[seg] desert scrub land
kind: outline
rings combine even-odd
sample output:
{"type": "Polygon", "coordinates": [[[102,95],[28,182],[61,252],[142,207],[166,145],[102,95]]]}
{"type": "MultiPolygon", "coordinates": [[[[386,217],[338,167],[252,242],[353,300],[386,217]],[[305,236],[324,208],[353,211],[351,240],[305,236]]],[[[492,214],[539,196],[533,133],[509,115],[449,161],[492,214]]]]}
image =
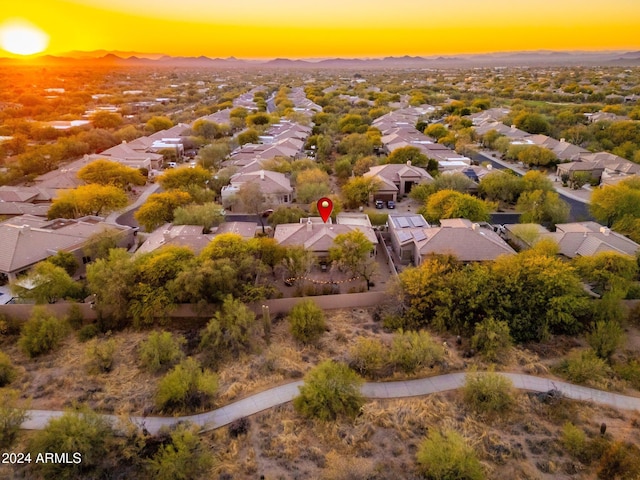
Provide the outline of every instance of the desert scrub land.
{"type": "MultiPolygon", "coordinates": [[[[474,389],[407,399],[366,401],[354,419],[340,415],[332,422],[303,416],[289,403],[191,438],[187,431],[144,438],[133,434],[115,436],[111,444],[114,452],[125,451],[130,459],[114,478],[126,478],[127,474],[149,479],[155,465],[162,465],[164,447],[182,444],[184,455],[206,454],[198,474],[203,478],[246,479],[324,478],[328,479],[445,478],[449,468],[465,468],[463,478],[586,479],[637,478],[640,437],[640,415],[542,394],[513,391],[508,385],[474,384],[474,389]],[[445,458],[471,458],[463,467],[444,463],[445,458]],[[437,458],[427,458],[434,445],[444,445],[437,458]]],[[[8,387],[18,392],[17,404],[36,409],[67,409],[83,406],[100,413],[152,415],[197,413],[232,402],[277,385],[301,379],[316,366],[328,360],[348,365],[368,382],[417,378],[459,371],[510,371],[553,377],[559,366],[590,347],[585,339],[555,336],[548,342],[505,347],[489,361],[480,353],[471,356],[472,340],[455,336],[385,330],[374,309],[346,309],[325,313],[325,329],[318,339],[307,344],[293,338],[287,318],[274,318],[267,343],[260,328],[250,331],[250,345],[234,357],[224,358],[205,369],[215,377],[215,392],[207,402],[190,402],[164,409],[156,400],[163,377],[190,358],[202,366],[208,365],[209,353],[201,349],[202,328],[109,332],[84,341],[70,327],[52,350],[30,357],[21,346],[15,328],[2,335],[3,364],[11,363],[8,387]],[[169,343],[158,358],[141,354],[152,338],[169,343]]],[[[615,372],[616,390],[637,395],[633,360],[638,358],[638,333],[632,325],[607,367],[615,372]]],[[[27,448],[40,433],[19,431],[10,448],[27,448]]],[[[3,466],[0,474],[10,478],[47,478],[40,472],[21,470],[16,473],[3,466]]],[[[112,456],[105,456],[105,463],[90,472],[101,472],[118,463],[112,456]]],[[[67,478],[94,478],[85,471],[81,476],[67,478]]]]}

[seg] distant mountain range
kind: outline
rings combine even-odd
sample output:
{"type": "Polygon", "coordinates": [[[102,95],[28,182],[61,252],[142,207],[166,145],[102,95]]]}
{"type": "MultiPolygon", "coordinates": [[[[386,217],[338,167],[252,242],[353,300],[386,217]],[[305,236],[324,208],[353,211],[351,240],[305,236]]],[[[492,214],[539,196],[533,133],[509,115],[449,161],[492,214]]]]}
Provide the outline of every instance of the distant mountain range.
{"type": "Polygon", "coordinates": [[[205,68],[288,68],[292,69],[307,68],[316,69],[339,68],[343,69],[390,68],[442,68],[520,66],[594,66],[640,66],[640,51],[627,52],[623,51],[530,51],[448,56],[410,56],[375,58],[352,58],[298,59],[278,58],[270,60],[247,60],[234,58],[187,57],[145,53],[97,50],[90,52],[73,51],[59,56],[46,55],[25,60],[13,58],[0,58],[0,64],[20,64],[26,61],[31,64],[46,65],[68,65],[95,64],[109,66],[153,66],[205,68]]]}

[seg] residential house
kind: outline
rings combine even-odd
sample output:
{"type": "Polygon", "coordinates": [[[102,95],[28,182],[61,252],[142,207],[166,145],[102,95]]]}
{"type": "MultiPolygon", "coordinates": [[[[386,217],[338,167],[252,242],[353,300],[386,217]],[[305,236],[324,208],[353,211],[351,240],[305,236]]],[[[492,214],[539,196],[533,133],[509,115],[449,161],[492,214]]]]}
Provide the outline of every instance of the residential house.
{"type": "Polygon", "coordinates": [[[229,204],[234,196],[239,192],[242,185],[246,183],[254,183],[259,185],[267,204],[272,205],[287,204],[292,202],[293,196],[293,191],[290,180],[284,174],[267,170],[260,170],[236,174],[231,177],[230,184],[222,188],[221,195],[224,204],[229,204]]]}
{"type": "Polygon", "coordinates": [[[302,246],[316,255],[320,261],[327,261],[329,248],[334,247],[334,240],[337,235],[351,232],[355,230],[360,230],[373,245],[372,255],[375,254],[378,243],[375,233],[372,228],[363,225],[325,223],[318,217],[300,219],[300,223],[284,224],[280,224],[275,227],[274,238],[281,246],[302,246]]]}
{"type": "MultiPolygon", "coordinates": [[[[595,222],[580,222],[576,223],[558,224],[555,232],[551,232],[539,225],[533,224],[539,234],[535,237],[535,241],[546,238],[554,240],[559,246],[559,253],[568,258],[573,258],[579,256],[590,256],[605,251],[618,253],[626,255],[635,256],[640,247],[637,243],[595,222]]],[[[531,247],[531,239],[522,239],[522,228],[517,225],[505,225],[505,233],[507,238],[524,248],[531,247]]]]}
{"type": "Polygon", "coordinates": [[[470,262],[491,261],[502,255],[512,255],[516,253],[492,228],[464,219],[441,219],[439,227],[430,227],[421,215],[413,214],[390,214],[388,223],[392,241],[393,250],[403,263],[412,263],[419,266],[427,256],[438,254],[450,254],[463,262],[470,262]]]}
{"type": "Polygon", "coordinates": [[[73,253],[81,266],[81,272],[91,259],[86,257],[82,251],[87,239],[93,235],[108,229],[117,229],[122,233],[118,245],[129,248],[133,245],[134,230],[130,227],[104,223],[102,218],[89,216],[78,219],[62,219],[50,220],[30,215],[23,215],[0,223],[0,273],[10,280],[14,280],[19,274],[27,271],[37,263],[46,259],[61,250],[73,253]]]}
{"type": "Polygon", "coordinates": [[[366,177],[370,177],[378,179],[381,185],[377,192],[372,196],[371,200],[378,200],[387,201],[391,200],[395,201],[399,198],[409,194],[414,185],[431,182],[433,181],[433,177],[423,168],[412,166],[410,160],[405,164],[388,164],[371,167],[369,171],[362,176],[366,177]]]}

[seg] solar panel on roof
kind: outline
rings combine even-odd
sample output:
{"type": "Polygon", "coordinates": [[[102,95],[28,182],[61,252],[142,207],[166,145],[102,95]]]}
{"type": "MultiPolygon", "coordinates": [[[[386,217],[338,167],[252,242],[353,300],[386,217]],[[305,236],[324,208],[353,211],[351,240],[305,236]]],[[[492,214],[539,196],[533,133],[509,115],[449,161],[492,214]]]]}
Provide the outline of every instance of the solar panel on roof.
{"type": "Polygon", "coordinates": [[[422,241],[427,239],[427,237],[423,230],[415,230],[417,231],[413,231],[413,236],[416,241],[422,241]]]}
{"type": "Polygon", "coordinates": [[[414,216],[416,217],[410,217],[409,220],[414,227],[424,227],[426,226],[426,222],[424,221],[422,217],[418,216],[414,216]]]}
{"type": "Polygon", "coordinates": [[[401,231],[399,232],[398,233],[398,237],[401,243],[403,243],[411,239],[412,237],[411,232],[405,232],[401,231]]]}
{"type": "Polygon", "coordinates": [[[408,221],[407,218],[403,217],[398,217],[397,219],[398,225],[402,228],[407,228],[410,226],[408,221]]]}

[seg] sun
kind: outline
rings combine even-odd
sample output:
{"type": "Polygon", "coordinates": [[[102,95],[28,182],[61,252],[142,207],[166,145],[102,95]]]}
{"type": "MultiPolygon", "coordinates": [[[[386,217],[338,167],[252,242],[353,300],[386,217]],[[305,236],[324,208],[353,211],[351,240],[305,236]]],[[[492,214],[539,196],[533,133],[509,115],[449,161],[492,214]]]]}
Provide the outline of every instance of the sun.
{"type": "Polygon", "coordinates": [[[6,23],[0,27],[0,46],[5,50],[13,54],[26,56],[36,54],[42,52],[47,48],[49,41],[49,36],[37,27],[26,22],[23,21],[19,22],[6,23]]]}

